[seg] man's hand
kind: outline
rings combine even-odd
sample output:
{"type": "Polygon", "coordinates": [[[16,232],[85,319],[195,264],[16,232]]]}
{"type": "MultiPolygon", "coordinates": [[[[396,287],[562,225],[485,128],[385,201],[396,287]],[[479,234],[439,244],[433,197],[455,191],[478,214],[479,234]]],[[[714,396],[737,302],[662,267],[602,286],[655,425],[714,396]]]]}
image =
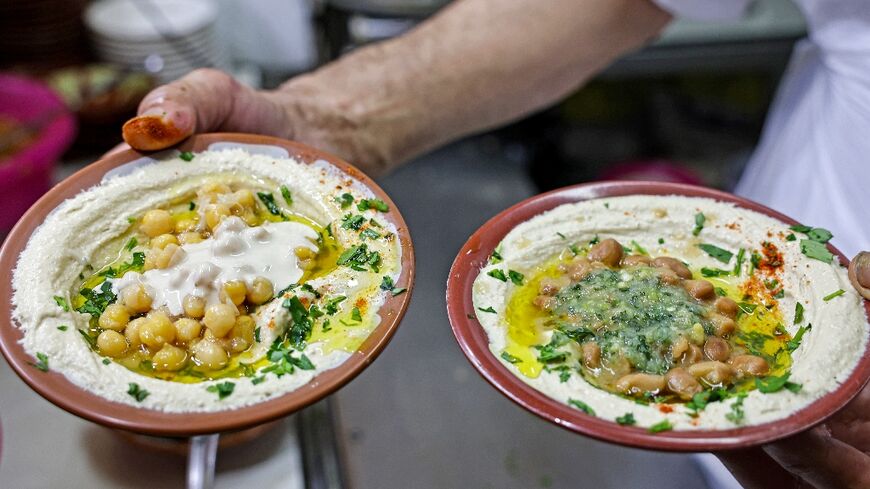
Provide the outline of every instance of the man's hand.
{"type": "MultiPolygon", "coordinates": [[[[760,448],[734,452],[722,452],[717,455],[746,489],[776,488],[825,489],[870,489],[870,386],[865,386],[862,392],[843,409],[821,425],[790,438],[760,448]]],[[[870,277],[870,254],[862,252],[851,261],[850,279],[857,290],[861,291],[867,287],[866,277],[870,277]]]]}

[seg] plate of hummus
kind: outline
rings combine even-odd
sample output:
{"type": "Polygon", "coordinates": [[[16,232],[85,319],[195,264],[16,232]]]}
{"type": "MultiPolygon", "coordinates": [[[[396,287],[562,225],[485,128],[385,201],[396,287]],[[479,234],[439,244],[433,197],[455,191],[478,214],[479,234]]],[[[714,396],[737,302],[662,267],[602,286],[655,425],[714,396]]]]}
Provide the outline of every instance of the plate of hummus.
{"type": "Polygon", "coordinates": [[[828,243],[833,236],[826,229],[802,224],[756,203],[722,192],[695,186],[646,182],[604,182],[564,188],[528,199],[492,218],[469,239],[455,260],[448,280],[448,312],[456,339],[475,368],[500,392],[530,411],[565,428],[606,441],[643,448],[679,451],[708,451],[746,447],[773,441],[810,428],[843,407],[865,384],[870,376],[868,304],[850,285],[845,257],[828,243]]]}
{"type": "Polygon", "coordinates": [[[0,253],[0,269],[8,280],[0,282],[0,349],[18,375],[43,397],[72,413],[107,426],[145,434],[174,437],[239,430],[284,416],[320,399],[344,385],[375,359],[395,333],[410,299],[414,276],[413,248],[407,226],[392,201],[371,179],[336,157],[288,140],[240,134],[205,134],[192,137],[176,148],[149,155],[127,150],[95,162],[55,187],[29,210],[9,235],[0,253]]]}

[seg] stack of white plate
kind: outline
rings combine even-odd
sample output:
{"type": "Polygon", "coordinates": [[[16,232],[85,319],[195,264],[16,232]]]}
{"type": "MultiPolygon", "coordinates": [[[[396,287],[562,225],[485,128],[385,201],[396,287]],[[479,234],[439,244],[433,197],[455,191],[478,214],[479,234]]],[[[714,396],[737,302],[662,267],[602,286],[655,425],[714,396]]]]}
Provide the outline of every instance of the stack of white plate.
{"type": "Polygon", "coordinates": [[[99,0],[90,5],[85,14],[85,23],[91,34],[91,41],[99,57],[104,61],[124,66],[132,70],[150,72],[163,82],[174,80],[194,69],[204,67],[229,68],[228,56],[217,35],[216,28],[218,9],[211,0],[99,0]]]}

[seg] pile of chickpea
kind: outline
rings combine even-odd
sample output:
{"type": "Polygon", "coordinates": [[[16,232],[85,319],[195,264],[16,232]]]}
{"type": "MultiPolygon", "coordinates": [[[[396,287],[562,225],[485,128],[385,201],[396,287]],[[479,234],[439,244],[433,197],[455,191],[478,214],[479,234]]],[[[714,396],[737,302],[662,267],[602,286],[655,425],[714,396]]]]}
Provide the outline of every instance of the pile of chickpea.
{"type": "Polygon", "coordinates": [[[612,268],[646,266],[655,268],[663,285],[682,287],[693,298],[708,308],[707,317],[713,328],[713,334],[707,335],[699,324],[690,335],[679,337],[671,347],[669,353],[675,366],[664,375],[660,375],[634,371],[632,366],[623,358],[604,366],[600,346],[592,340],[580,346],[581,361],[585,368],[614,380],[612,388],[619,393],[631,395],[657,394],[661,393],[672,394],[683,400],[688,400],[708,386],[727,386],[743,378],[767,374],[770,368],[765,358],[749,354],[729,341],[737,327],[738,304],[730,298],[717,296],[712,282],[694,279],[692,273],[680,260],[669,257],[652,258],[644,255],[626,255],[622,245],[614,239],[606,239],[592,246],[586,257],[578,257],[559,266],[560,276],[542,280],[534,304],[543,310],[550,310],[554,305],[554,296],[564,287],[582,280],[594,270],[606,267],[612,268]]]}
{"type": "MultiPolygon", "coordinates": [[[[100,330],[96,343],[101,354],[116,358],[134,356],[150,360],[155,370],[171,372],[184,368],[190,361],[206,369],[217,370],[229,365],[230,355],[248,350],[254,342],[256,323],[249,313],[256,307],[272,299],[275,286],[265,277],[256,277],[249,285],[240,280],[226,281],[220,288],[220,303],[207,304],[202,297],[190,295],[183,298],[183,315],[175,318],[163,307],[152,309],[153,299],[142,284],[131,284],[121,290],[116,302],[107,306],[97,322],[100,330]]],[[[208,238],[225,217],[238,216],[251,226],[261,224],[263,209],[259,209],[253,191],[245,188],[234,190],[222,182],[203,185],[197,192],[197,207],[202,206],[202,211],[190,217],[175,218],[169,210],[155,209],[147,211],[140,220],[138,230],[148,238],[144,270],[169,268],[173,264],[182,245],[200,242],[208,238]]],[[[315,254],[310,249],[302,247],[295,251],[303,268],[310,268],[315,254]]],[[[183,212],[184,217],[194,213],[183,212]]]]}

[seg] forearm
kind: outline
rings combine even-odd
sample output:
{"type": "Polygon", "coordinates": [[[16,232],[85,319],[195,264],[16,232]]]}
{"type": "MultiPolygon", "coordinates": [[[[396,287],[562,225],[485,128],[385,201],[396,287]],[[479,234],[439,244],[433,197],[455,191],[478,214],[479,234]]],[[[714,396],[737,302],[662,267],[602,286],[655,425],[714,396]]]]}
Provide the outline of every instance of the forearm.
{"type": "Polygon", "coordinates": [[[293,131],[305,140],[322,141],[352,159],[366,160],[366,166],[388,167],[458,137],[505,123],[554,102],[573,90],[618,57],[643,45],[666,25],[671,17],[646,0],[461,0],[453,4],[406,36],[358,50],[308,75],[291,80],[280,89],[289,98],[293,131]]]}

